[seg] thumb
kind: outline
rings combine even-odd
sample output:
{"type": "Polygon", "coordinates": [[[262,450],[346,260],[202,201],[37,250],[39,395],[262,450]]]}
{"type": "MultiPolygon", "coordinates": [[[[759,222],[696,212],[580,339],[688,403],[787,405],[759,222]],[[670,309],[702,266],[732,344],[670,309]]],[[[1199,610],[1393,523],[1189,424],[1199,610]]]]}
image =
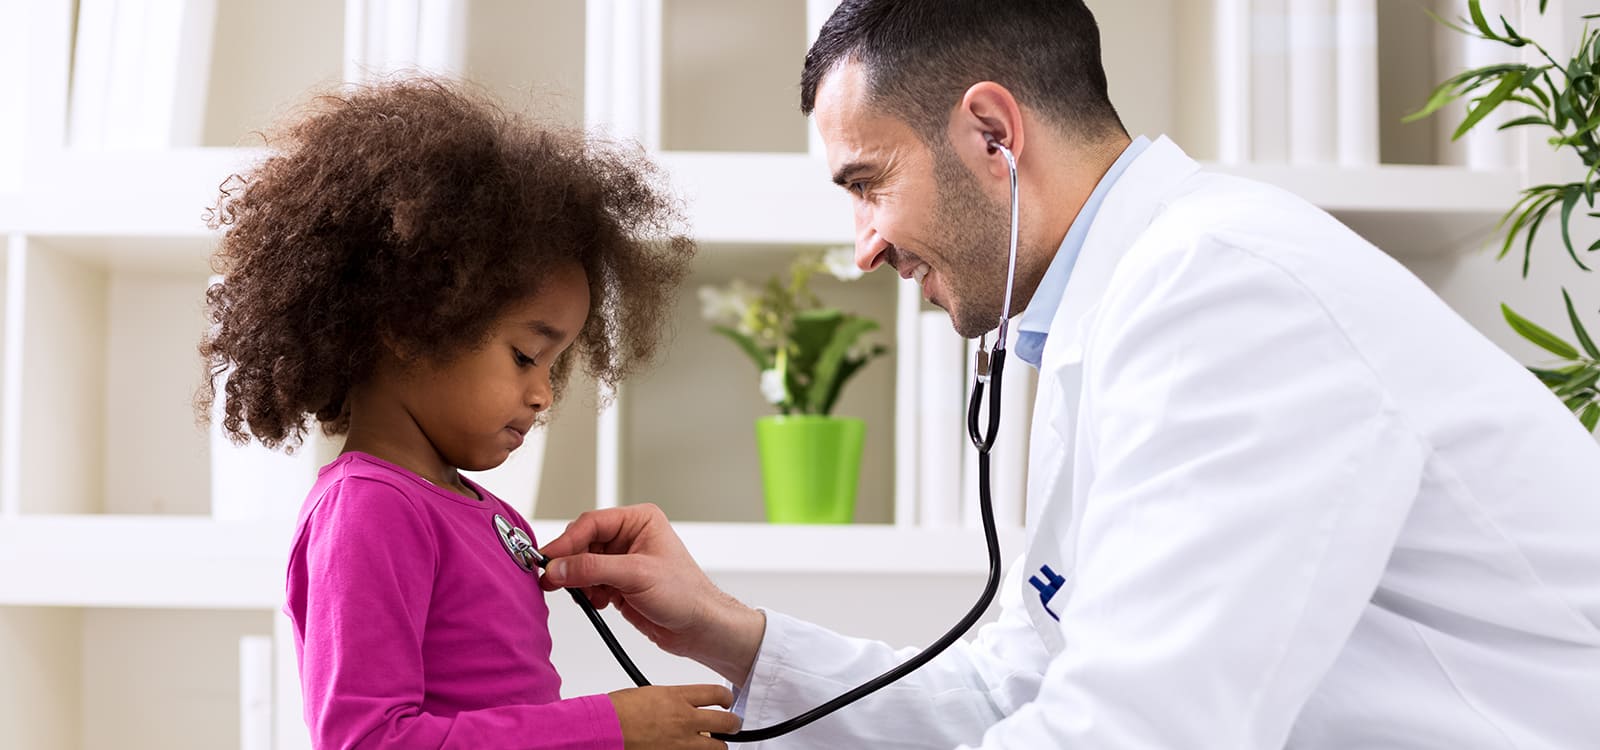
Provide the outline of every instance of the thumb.
{"type": "Polygon", "coordinates": [[[587,553],[581,553],[555,559],[549,563],[542,578],[543,582],[551,587],[582,588],[604,585],[626,592],[636,590],[642,586],[643,576],[639,565],[632,555],[618,555],[587,553]]]}

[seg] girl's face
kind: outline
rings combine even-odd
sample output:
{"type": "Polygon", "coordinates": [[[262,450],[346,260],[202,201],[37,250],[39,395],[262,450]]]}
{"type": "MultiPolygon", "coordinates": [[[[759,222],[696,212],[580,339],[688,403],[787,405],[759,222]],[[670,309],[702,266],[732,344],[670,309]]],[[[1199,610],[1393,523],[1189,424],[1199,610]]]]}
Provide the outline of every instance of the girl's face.
{"type": "Polygon", "coordinates": [[[552,406],[551,366],[571,345],[586,321],[590,299],[587,278],[581,266],[572,262],[554,268],[535,294],[510,307],[491,327],[485,344],[444,363],[421,361],[403,377],[402,397],[405,408],[444,463],[461,470],[480,471],[500,465],[518,448],[541,414],[552,406]]]}

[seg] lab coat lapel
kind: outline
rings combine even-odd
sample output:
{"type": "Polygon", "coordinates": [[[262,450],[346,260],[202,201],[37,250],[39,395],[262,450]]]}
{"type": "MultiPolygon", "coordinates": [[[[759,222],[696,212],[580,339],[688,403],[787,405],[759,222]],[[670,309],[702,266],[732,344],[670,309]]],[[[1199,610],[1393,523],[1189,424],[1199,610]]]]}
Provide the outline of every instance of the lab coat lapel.
{"type": "Polygon", "coordinates": [[[1112,280],[1113,273],[1126,248],[1139,240],[1171,192],[1200,168],[1169,139],[1163,135],[1131,163],[1105,197],[1088,233],[1051,326],[1041,363],[1039,388],[1035,401],[1031,439],[1028,503],[1029,528],[1033,528],[1051,498],[1062,496],[1070,481],[1071,467],[1066,458],[1073,445],[1081,395],[1084,340],[1091,312],[1097,307],[1112,280]]]}
{"type": "Polygon", "coordinates": [[[1026,565],[1038,581],[1030,579],[1023,597],[1036,630],[1051,654],[1059,652],[1065,644],[1056,616],[1070,593],[1074,574],[1068,564],[1073,558],[1076,536],[1073,526],[1080,498],[1074,497],[1075,487],[1085,487],[1094,467],[1081,465],[1073,458],[1092,454],[1079,445],[1078,418],[1084,399],[1082,374],[1087,331],[1092,325],[1093,313],[1113,280],[1114,272],[1126,249],[1142,236],[1173,190],[1199,170],[1199,166],[1165,136],[1152,143],[1127,169],[1108,192],[1090,228],[1052,324],[1043,355],[1031,429],[1027,513],[1029,540],[1026,565]],[[1051,596],[1030,595],[1043,584],[1051,588],[1051,596]]]}

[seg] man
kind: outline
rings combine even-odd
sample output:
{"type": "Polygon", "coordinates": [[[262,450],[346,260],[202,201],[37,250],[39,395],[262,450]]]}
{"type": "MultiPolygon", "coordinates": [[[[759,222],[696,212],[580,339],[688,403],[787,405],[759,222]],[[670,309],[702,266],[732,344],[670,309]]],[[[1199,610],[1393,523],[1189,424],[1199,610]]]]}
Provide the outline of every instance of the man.
{"type": "MultiPolygon", "coordinates": [[[[1009,224],[1009,172],[992,139],[1016,154],[1021,191],[1015,356],[1040,369],[1029,469],[1029,548],[1004,585],[999,619],[895,686],[773,744],[784,747],[1183,748],[1579,748],[1600,744],[1600,449],[1550,393],[1391,259],[1311,205],[1271,187],[1204,172],[1168,140],[1129,139],[1107,97],[1095,21],[1080,0],[846,0],[823,28],[804,65],[801,106],[816,118],[836,181],[854,197],[858,264],[915,277],[965,337],[993,328],[1001,315],[1009,224]]],[[[545,586],[585,586],[665,649],[707,664],[739,688],[746,727],[766,726],[817,704],[903,660],[905,654],[742,604],[712,587],[654,507],[584,513],[550,546],[545,586]]]]}

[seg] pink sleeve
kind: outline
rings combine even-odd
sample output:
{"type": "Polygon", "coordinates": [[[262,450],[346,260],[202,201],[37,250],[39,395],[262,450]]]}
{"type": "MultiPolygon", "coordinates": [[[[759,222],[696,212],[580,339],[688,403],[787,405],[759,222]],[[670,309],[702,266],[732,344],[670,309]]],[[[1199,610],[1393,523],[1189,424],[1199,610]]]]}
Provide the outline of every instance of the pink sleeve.
{"type": "Polygon", "coordinates": [[[450,748],[554,750],[621,750],[622,738],[613,705],[605,695],[585,696],[542,705],[512,705],[465,712],[447,718],[423,712],[422,640],[432,589],[438,546],[427,524],[405,495],[380,482],[348,477],[313,509],[290,561],[291,609],[296,604],[296,582],[303,595],[301,677],[306,717],[316,748],[450,748]]]}

